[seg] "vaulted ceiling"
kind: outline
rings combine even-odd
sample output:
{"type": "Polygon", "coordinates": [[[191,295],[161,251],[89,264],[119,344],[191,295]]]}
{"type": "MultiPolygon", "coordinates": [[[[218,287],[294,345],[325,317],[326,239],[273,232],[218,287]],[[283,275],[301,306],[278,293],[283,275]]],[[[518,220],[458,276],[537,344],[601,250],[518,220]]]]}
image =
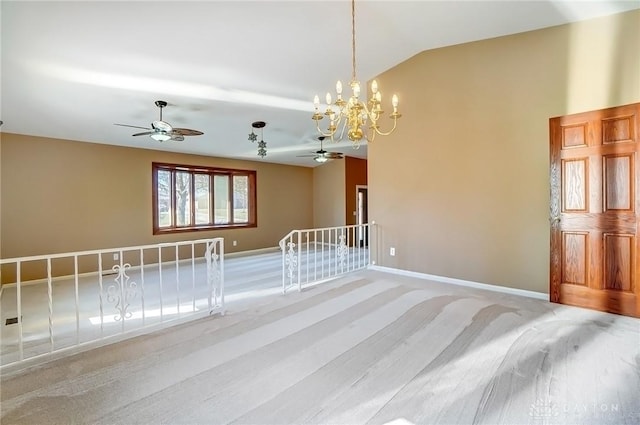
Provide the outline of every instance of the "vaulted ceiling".
{"type": "MultiPolygon", "coordinates": [[[[1,56],[0,131],[5,132],[135,147],[308,166],[318,165],[308,157],[297,157],[320,148],[312,119],[314,95],[332,91],[338,78],[346,85],[351,75],[351,6],[349,1],[198,1],[194,2],[144,1],[1,1],[0,6],[2,45],[1,56]],[[113,125],[117,123],[146,127],[160,115],[155,100],[168,101],[162,117],[173,126],[201,130],[205,135],[161,143],[144,136],[131,136],[144,130],[113,125]],[[256,154],[256,144],[248,140],[252,121],[265,121],[264,136],[269,154],[262,160],[256,154]]],[[[357,0],[356,5],[357,70],[360,81],[367,80],[424,50],[527,31],[640,8],[640,1],[393,1],[357,0]]],[[[354,156],[366,156],[366,147],[352,152],[349,142],[324,146],[354,156]]],[[[384,86],[385,95],[390,95],[394,88],[384,86]]],[[[411,119],[412,111],[404,111],[404,119],[411,119]]]]}

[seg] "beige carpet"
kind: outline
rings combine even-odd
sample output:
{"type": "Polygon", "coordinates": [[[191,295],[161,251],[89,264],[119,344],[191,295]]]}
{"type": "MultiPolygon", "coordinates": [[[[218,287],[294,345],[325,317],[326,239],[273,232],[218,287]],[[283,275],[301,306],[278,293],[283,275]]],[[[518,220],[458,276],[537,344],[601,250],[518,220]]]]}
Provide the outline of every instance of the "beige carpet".
{"type": "Polygon", "coordinates": [[[300,292],[235,303],[224,317],[214,316],[50,362],[24,371],[5,373],[1,381],[1,424],[95,423],[100,424],[327,424],[437,424],[640,424],[640,320],[552,304],[542,301],[436,283],[374,271],[365,271],[300,292]]]}

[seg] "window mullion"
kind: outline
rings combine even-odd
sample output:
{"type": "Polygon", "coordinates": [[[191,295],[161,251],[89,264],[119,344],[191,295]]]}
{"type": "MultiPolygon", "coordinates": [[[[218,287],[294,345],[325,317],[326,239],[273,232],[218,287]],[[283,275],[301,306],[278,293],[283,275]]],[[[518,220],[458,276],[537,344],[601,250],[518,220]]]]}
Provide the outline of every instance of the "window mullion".
{"type": "Polygon", "coordinates": [[[228,193],[229,215],[230,221],[229,219],[229,224],[233,224],[235,223],[234,212],[234,196],[233,189],[234,191],[233,178],[234,177],[233,173],[229,173],[228,175],[229,177],[228,182],[229,186],[228,193]]]}
{"type": "Polygon", "coordinates": [[[177,222],[177,207],[176,184],[176,169],[172,170],[171,169],[170,188],[171,214],[171,227],[175,229],[177,222]]]}
{"type": "Polygon", "coordinates": [[[214,184],[214,180],[213,175],[214,174],[210,173],[208,174],[209,180],[209,206],[210,204],[209,213],[209,224],[211,225],[215,225],[214,216],[215,218],[214,189],[215,191],[214,184]]]}
{"type": "Polygon", "coordinates": [[[191,222],[191,226],[196,226],[196,208],[195,202],[196,204],[195,181],[196,175],[192,170],[190,173],[190,191],[189,198],[191,207],[190,208],[191,222]]]}

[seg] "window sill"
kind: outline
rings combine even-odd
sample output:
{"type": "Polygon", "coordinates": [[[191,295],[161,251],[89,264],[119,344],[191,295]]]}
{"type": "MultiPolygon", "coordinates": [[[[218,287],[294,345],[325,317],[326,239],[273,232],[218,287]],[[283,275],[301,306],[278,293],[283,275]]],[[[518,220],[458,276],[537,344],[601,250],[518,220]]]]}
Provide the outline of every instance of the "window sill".
{"type": "Polygon", "coordinates": [[[209,231],[215,231],[231,229],[253,228],[257,227],[257,224],[229,224],[225,225],[205,226],[195,226],[187,227],[154,229],[153,232],[154,235],[168,234],[179,233],[194,232],[209,231]]]}

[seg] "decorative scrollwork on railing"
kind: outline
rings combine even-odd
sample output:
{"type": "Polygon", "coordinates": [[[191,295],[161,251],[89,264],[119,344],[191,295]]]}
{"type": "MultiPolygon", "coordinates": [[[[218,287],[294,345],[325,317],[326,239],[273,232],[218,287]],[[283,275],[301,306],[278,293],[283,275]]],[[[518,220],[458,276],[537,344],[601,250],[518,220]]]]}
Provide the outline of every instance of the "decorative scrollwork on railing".
{"type": "MultiPolygon", "coordinates": [[[[221,274],[219,262],[219,255],[215,250],[215,242],[209,242],[204,255],[206,261],[207,279],[212,300],[215,305],[217,305],[219,296],[221,295],[219,290],[221,281],[221,274]]],[[[210,305],[210,309],[214,306],[210,305]]]]}
{"type": "Polygon", "coordinates": [[[345,238],[344,234],[343,234],[338,237],[339,242],[337,248],[337,254],[340,267],[344,268],[346,264],[346,261],[348,253],[348,248],[345,242],[345,238]]]}
{"type": "Polygon", "coordinates": [[[114,265],[112,269],[117,273],[115,279],[115,284],[111,285],[107,288],[107,302],[115,304],[115,308],[118,313],[113,318],[118,321],[130,318],[133,314],[128,309],[132,300],[134,299],[137,294],[137,284],[134,282],[129,282],[129,277],[126,272],[127,269],[131,268],[131,264],[127,263],[122,265],[114,265]]]}
{"type": "Polygon", "coordinates": [[[298,264],[295,248],[296,244],[292,242],[288,242],[286,245],[288,248],[286,252],[285,259],[285,264],[287,268],[287,278],[292,279],[297,268],[298,264]]]}

